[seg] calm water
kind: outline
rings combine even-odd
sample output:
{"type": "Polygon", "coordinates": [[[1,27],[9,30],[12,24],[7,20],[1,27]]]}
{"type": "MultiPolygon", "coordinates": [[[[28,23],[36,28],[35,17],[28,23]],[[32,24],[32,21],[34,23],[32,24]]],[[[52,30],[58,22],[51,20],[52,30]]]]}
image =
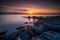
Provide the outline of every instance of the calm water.
{"type": "MultiPolygon", "coordinates": [[[[28,19],[23,17],[23,16],[27,16],[25,17],[30,16],[28,15],[0,15],[0,31],[7,30],[8,30],[8,34],[9,33],[15,32],[17,27],[25,25],[24,23],[29,21],[28,20],[28,19]]],[[[40,16],[44,16],[44,17],[49,15],[39,15],[40,16]]],[[[33,15],[29,15],[31,16],[33,16],[33,15]]],[[[38,16],[38,15],[34,15],[36,16],[38,16]]],[[[33,21],[32,18],[31,21],[33,21]]],[[[50,16],[52,16],[51,14],[50,16]]]]}
{"type": "MultiPolygon", "coordinates": [[[[39,16],[40,18],[40,16],[45,17],[49,16],[47,17],[55,16],[57,15],[0,15],[0,32],[5,30],[9,30],[7,32],[7,34],[13,33],[17,31],[16,28],[18,28],[18,27],[27,25],[29,25],[24,23],[28,22],[30,21],[25,17],[31,16],[29,17],[35,16],[39,16]]],[[[56,22],[48,22],[48,25],[46,25],[52,28],[50,29],[54,29],[56,27],[60,30],[59,26],[60,28],[60,25],[56,25],[59,24],[60,24],[60,21],[56,20],[56,22]]],[[[39,39],[40,36],[38,36],[31,39],[36,40],[40,40],[40,38],[39,39]]],[[[42,36],[46,35],[45,33],[42,33],[42,35],[41,37],[44,38],[42,36]]],[[[30,22],[33,22],[33,19],[31,18],[30,22]]],[[[21,40],[19,35],[18,40],[21,40]]],[[[56,37],[60,37],[59,35],[60,35],[60,34],[57,34],[58,36],[56,37]]],[[[45,30],[43,29],[39,31],[45,30]]],[[[42,25],[41,25],[42,27],[44,26],[42,25]]],[[[46,34],[48,35],[50,35],[50,34],[46,34]]],[[[50,18],[49,20],[51,21],[50,18]]],[[[45,24],[47,24],[46,22],[45,24]]],[[[31,25],[32,25],[32,24],[31,23],[31,25]]],[[[48,33],[48,32],[47,31],[47,33],[48,33]]],[[[53,37],[51,37],[51,38],[52,38],[53,37]]],[[[17,38],[16,37],[16,39],[17,39],[17,38]]],[[[50,37],[50,36],[49,36],[49,37],[50,37]]]]}

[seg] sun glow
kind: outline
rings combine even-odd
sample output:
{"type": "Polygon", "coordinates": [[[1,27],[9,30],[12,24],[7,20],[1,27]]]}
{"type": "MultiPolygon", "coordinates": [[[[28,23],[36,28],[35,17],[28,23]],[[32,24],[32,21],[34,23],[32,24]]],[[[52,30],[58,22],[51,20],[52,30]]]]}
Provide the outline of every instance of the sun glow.
{"type": "Polygon", "coordinates": [[[29,12],[29,14],[33,14],[33,12],[29,12]]]}
{"type": "Polygon", "coordinates": [[[35,12],[32,11],[28,11],[27,13],[31,15],[35,12]]]}

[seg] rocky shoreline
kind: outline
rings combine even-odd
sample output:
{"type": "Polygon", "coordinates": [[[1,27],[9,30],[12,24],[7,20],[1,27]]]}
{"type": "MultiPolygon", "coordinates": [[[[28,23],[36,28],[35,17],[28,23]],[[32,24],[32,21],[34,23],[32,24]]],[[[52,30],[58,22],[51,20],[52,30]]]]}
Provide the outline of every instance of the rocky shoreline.
{"type": "Polygon", "coordinates": [[[30,25],[26,25],[26,26],[20,26],[18,28],[16,28],[17,31],[13,33],[3,36],[5,34],[7,33],[7,31],[0,32],[0,34],[2,34],[2,35],[0,35],[0,38],[1,40],[18,40],[18,37],[20,37],[21,40],[60,40],[60,16],[54,16],[54,17],[35,17],[35,16],[31,17],[30,16],[26,17],[29,20],[29,22],[26,23],[24,24],[28,24],[28,23],[31,24],[32,23],[33,24],[33,26],[30,25]],[[30,18],[32,18],[33,19],[33,22],[30,22],[30,18]],[[37,19],[37,21],[34,20],[37,19]],[[2,36],[3,36],[3,37],[2,36]]]}

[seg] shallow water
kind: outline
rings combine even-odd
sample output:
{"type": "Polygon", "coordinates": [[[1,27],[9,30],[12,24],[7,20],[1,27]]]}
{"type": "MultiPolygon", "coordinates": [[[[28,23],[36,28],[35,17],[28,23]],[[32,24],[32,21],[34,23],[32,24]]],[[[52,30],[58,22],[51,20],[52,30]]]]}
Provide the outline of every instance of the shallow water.
{"type": "MultiPolygon", "coordinates": [[[[49,16],[47,15],[0,15],[0,31],[7,30],[8,30],[8,33],[15,32],[17,27],[25,25],[24,23],[29,21],[27,20],[29,19],[23,17],[26,16],[24,17],[31,16],[43,16],[44,17],[49,16]]],[[[48,15],[50,16],[55,16],[57,15],[48,15]]],[[[29,20],[32,22],[33,20],[34,19],[29,20]]]]}
{"type": "MultiPolygon", "coordinates": [[[[39,16],[40,18],[40,16],[44,17],[57,16],[55,15],[0,15],[0,32],[6,30],[8,30],[7,34],[13,33],[17,31],[16,28],[20,27],[21,26],[25,26],[26,25],[25,22],[29,22],[30,21],[26,18],[24,17],[32,16],[30,17],[35,16],[39,16]]],[[[60,30],[59,28],[60,25],[56,25],[59,24],[60,24],[60,21],[55,20],[57,21],[53,22],[44,23],[48,26],[49,26],[49,28],[53,29],[57,26],[59,27],[56,27],[60,30]]],[[[43,37],[41,36],[45,36],[43,35],[35,37],[31,38],[34,40],[40,40],[40,38],[38,37],[42,37],[43,40],[43,37]],[[36,38],[37,39],[35,39],[35,38],[36,38]]],[[[30,22],[33,22],[33,19],[31,18],[30,22]]],[[[19,36],[18,38],[15,39],[21,40],[19,36]]],[[[39,31],[45,30],[43,29],[39,31]]],[[[50,19],[49,19],[50,21],[52,20],[50,19]]],[[[41,28],[42,27],[38,28],[41,29],[41,28]]],[[[46,32],[49,33],[49,32],[50,31],[46,32]]],[[[30,25],[30,24],[26,24],[29,25],[30,25]]],[[[44,34],[46,35],[45,32],[44,34]]],[[[51,36],[50,33],[49,35],[51,36]]],[[[31,24],[31,25],[32,25],[33,24],[31,24]]],[[[42,24],[42,26],[43,26],[43,25],[42,24]]],[[[43,34],[43,33],[42,32],[42,34],[43,34]]],[[[59,34],[58,33],[58,35],[59,35],[59,34]]],[[[24,37],[23,36],[23,38],[24,38],[24,37]]],[[[45,39],[46,39],[46,38],[45,37],[45,39]]]]}

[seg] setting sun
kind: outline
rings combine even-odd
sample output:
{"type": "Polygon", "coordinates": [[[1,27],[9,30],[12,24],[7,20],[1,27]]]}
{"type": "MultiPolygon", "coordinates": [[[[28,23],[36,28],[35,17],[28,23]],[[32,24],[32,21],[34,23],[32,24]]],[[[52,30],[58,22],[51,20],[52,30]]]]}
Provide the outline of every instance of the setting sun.
{"type": "Polygon", "coordinates": [[[27,13],[31,15],[35,12],[32,11],[28,11],[27,13]]]}
{"type": "Polygon", "coordinates": [[[33,12],[29,12],[29,14],[33,14],[33,12]]]}

